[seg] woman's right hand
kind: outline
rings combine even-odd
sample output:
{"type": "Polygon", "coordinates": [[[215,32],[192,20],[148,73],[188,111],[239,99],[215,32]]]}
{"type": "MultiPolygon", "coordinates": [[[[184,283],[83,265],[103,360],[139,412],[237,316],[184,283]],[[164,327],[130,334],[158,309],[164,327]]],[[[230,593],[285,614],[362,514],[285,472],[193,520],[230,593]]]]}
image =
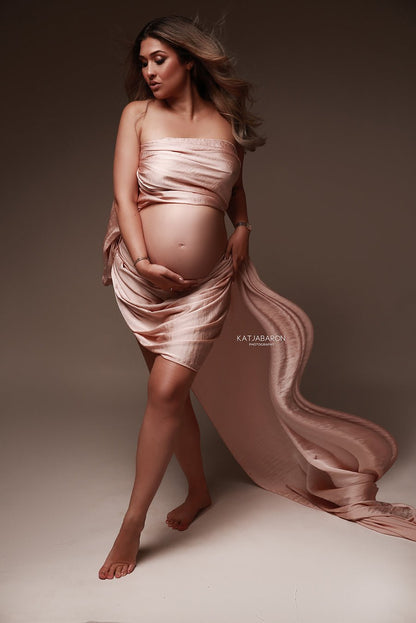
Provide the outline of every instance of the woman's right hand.
{"type": "Polygon", "coordinates": [[[155,286],[167,291],[173,290],[175,292],[179,292],[186,291],[200,284],[200,279],[183,279],[182,276],[176,273],[165,266],[153,263],[146,260],[143,260],[136,265],[136,271],[145,278],[155,285],[155,286]]]}

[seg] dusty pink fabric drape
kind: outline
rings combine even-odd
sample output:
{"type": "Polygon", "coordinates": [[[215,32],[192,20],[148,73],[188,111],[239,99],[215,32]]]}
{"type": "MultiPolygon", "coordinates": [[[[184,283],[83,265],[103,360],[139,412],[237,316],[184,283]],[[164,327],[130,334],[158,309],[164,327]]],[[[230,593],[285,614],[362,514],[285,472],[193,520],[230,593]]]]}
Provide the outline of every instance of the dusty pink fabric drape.
{"type": "Polygon", "coordinates": [[[178,293],[162,290],[137,273],[131,261],[127,248],[122,239],[117,245],[111,273],[117,304],[127,324],[141,344],[148,349],[174,362],[188,367],[195,371],[199,370],[220,333],[229,308],[230,300],[232,268],[232,259],[224,255],[217,263],[212,270],[202,281],[199,286],[188,293],[178,293]]]}
{"type": "Polygon", "coordinates": [[[310,319],[299,306],[270,289],[260,278],[250,258],[232,285],[230,308],[221,333],[195,379],[192,389],[222,438],[237,461],[257,485],[305,505],[332,513],[344,519],[354,521],[379,532],[416,541],[416,508],[402,503],[388,503],[376,500],[377,487],[376,482],[393,464],[397,455],[396,441],[385,429],[366,419],[311,403],[300,393],[299,386],[313,344],[313,329],[310,319]],[[277,340],[266,346],[257,336],[281,336],[286,340],[277,340]],[[252,335],[251,341],[240,341],[247,335],[252,335]]]}

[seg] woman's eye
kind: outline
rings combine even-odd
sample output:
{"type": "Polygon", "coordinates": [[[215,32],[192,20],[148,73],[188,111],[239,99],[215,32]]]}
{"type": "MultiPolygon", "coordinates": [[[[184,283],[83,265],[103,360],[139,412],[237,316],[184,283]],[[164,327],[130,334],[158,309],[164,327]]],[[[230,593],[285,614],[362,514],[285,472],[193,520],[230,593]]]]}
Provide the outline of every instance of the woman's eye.
{"type": "MultiPolygon", "coordinates": [[[[167,59],[163,58],[161,59],[157,59],[155,62],[159,65],[160,65],[167,59]]],[[[147,62],[143,61],[140,62],[140,67],[143,68],[147,66],[147,62]]]]}

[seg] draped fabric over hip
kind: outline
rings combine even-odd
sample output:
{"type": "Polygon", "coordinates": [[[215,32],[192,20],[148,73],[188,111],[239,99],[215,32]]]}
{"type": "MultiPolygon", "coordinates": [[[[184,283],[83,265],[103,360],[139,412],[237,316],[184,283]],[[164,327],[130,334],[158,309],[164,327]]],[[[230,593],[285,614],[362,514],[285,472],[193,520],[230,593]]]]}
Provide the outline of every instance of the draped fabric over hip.
{"type": "MultiPolygon", "coordinates": [[[[312,508],[323,510],[381,533],[416,541],[416,508],[400,502],[389,503],[377,500],[377,481],[393,464],[397,456],[397,443],[389,432],[372,421],[347,413],[314,404],[300,393],[300,382],[313,345],[313,326],[308,316],[298,305],[269,288],[259,277],[251,257],[242,265],[234,281],[230,281],[231,261],[223,257],[199,287],[189,293],[171,294],[160,290],[135,272],[121,237],[113,202],[104,243],[104,263],[103,284],[113,284],[117,301],[124,318],[138,340],[152,351],[197,371],[191,388],[232,454],[251,479],[260,487],[312,508]]],[[[226,187],[213,181],[213,172],[233,183],[238,172],[238,165],[231,166],[234,147],[229,141],[167,138],[153,141],[147,146],[165,155],[168,150],[176,172],[192,159],[192,190],[186,175],[175,177],[175,193],[182,184],[190,204],[200,202],[195,182],[209,189],[211,199],[215,204],[215,188],[220,193],[216,206],[219,210],[229,198],[226,187]],[[206,172],[208,164],[211,186],[207,182],[206,172]]],[[[147,159],[142,178],[152,179],[152,170],[147,159]]],[[[165,168],[164,185],[171,187],[165,168]]],[[[163,187],[156,192],[163,196],[163,187]]]]}

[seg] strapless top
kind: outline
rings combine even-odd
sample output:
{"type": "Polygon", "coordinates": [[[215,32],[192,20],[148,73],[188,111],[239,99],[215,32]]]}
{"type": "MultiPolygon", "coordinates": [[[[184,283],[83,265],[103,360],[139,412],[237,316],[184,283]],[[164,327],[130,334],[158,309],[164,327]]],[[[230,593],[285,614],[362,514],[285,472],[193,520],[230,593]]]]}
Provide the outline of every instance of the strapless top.
{"type": "Polygon", "coordinates": [[[225,212],[228,208],[233,187],[239,176],[241,165],[235,145],[226,139],[186,137],[164,137],[147,141],[141,143],[139,162],[137,176],[139,188],[138,207],[139,211],[155,203],[205,205],[213,207],[225,212]]]}

